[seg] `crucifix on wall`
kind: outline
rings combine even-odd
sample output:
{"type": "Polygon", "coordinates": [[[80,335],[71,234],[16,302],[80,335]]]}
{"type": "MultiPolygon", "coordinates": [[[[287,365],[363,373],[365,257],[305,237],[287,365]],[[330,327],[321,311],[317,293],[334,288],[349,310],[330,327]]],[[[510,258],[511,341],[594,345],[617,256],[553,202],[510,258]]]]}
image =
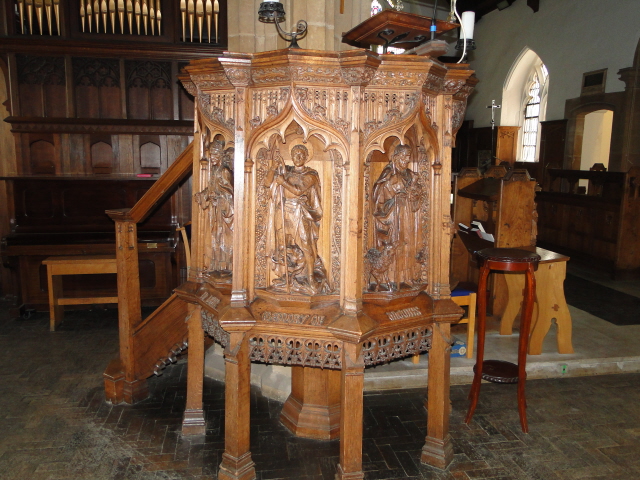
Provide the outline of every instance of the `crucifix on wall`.
{"type": "Polygon", "coordinates": [[[492,104],[486,107],[491,109],[491,159],[493,163],[495,156],[495,110],[501,108],[501,105],[496,105],[495,100],[492,100],[492,104]]]}

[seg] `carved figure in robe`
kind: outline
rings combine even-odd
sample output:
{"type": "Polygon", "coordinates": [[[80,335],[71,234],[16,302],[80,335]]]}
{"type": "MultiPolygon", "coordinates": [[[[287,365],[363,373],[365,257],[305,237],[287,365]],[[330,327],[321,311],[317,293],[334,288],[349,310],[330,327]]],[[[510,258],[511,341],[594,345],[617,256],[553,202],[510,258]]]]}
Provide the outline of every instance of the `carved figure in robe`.
{"type": "Polygon", "coordinates": [[[423,200],[424,188],[417,173],[408,167],[411,157],[411,148],[407,145],[397,145],[389,162],[382,171],[373,188],[373,208],[375,249],[382,253],[391,246],[394,257],[388,273],[389,281],[386,285],[376,285],[380,289],[389,291],[416,286],[419,282],[420,272],[417,260],[420,255],[419,240],[421,236],[419,230],[419,211],[423,200]]]}
{"type": "Polygon", "coordinates": [[[309,295],[329,292],[326,271],[318,251],[319,228],[323,213],[321,202],[321,187],[320,178],[317,171],[305,165],[309,159],[308,149],[303,145],[295,145],[291,151],[293,166],[285,165],[284,161],[277,150],[271,161],[265,184],[269,186],[271,200],[268,213],[266,250],[271,260],[271,267],[277,277],[272,281],[271,290],[309,295]]]}
{"type": "Polygon", "coordinates": [[[196,195],[196,201],[203,210],[207,210],[211,229],[211,250],[209,254],[208,271],[224,274],[230,274],[232,267],[233,245],[233,221],[234,217],[233,194],[233,172],[225,160],[224,142],[216,141],[205,144],[205,156],[200,163],[209,163],[209,178],[207,187],[196,195]]]}

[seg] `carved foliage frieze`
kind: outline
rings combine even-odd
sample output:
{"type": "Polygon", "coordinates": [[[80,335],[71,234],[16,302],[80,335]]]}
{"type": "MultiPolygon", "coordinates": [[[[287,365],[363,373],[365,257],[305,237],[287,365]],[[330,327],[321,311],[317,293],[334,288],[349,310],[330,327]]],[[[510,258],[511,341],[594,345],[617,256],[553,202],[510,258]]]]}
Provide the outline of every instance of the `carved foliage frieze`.
{"type": "Polygon", "coordinates": [[[454,134],[459,130],[463,122],[467,105],[467,100],[469,96],[473,90],[473,86],[469,85],[463,85],[458,92],[454,95],[453,100],[452,125],[452,129],[454,134]]]}
{"type": "Polygon", "coordinates": [[[256,182],[257,186],[256,197],[256,215],[255,230],[256,242],[255,275],[255,286],[258,288],[267,288],[267,226],[269,206],[271,199],[270,191],[266,182],[266,178],[271,160],[277,155],[277,147],[273,143],[269,149],[262,149],[258,152],[256,160],[256,182]]]}
{"type": "Polygon", "coordinates": [[[297,102],[309,116],[317,120],[327,123],[335,128],[346,137],[349,132],[349,90],[345,89],[329,89],[305,87],[298,87],[295,91],[295,97],[297,102]]]}
{"type": "Polygon", "coordinates": [[[378,85],[387,87],[394,86],[414,86],[419,87],[423,85],[427,77],[427,72],[395,71],[382,71],[378,70],[375,74],[370,84],[370,85],[374,86],[378,85]]]}
{"type": "Polygon", "coordinates": [[[256,334],[248,336],[250,361],[288,365],[294,365],[335,369],[340,369],[342,365],[342,342],[332,340],[298,337],[292,337],[280,335],[256,334]]]}
{"type": "Polygon", "coordinates": [[[340,67],[306,65],[304,66],[291,66],[291,76],[294,81],[302,82],[325,83],[339,84],[343,82],[341,71],[340,67]]]}
{"type": "Polygon", "coordinates": [[[365,92],[361,100],[365,104],[364,111],[364,133],[366,138],[381,128],[392,124],[401,122],[409,116],[417,106],[420,99],[419,94],[415,92],[397,93],[392,93],[374,90],[365,92]]]}
{"type": "Polygon", "coordinates": [[[251,74],[254,85],[258,85],[266,83],[283,82],[289,82],[291,77],[289,67],[277,66],[279,67],[272,67],[256,68],[252,70],[251,74]]]}
{"type": "Polygon", "coordinates": [[[385,335],[373,336],[363,342],[363,355],[365,365],[374,365],[405,357],[427,351],[431,348],[432,334],[432,326],[423,326],[391,333],[385,335]]]}
{"type": "Polygon", "coordinates": [[[229,340],[229,335],[220,325],[217,316],[212,312],[207,311],[206,309],[202,309],[201,318],[202,316],[202,327],[205,332],[224,347],[228,346],[229,340]]]}
{"type": "Polygon", "coordinates": [[[290,87],[282,87],[278,88],[252,90],[250,119],[249,123],[253,130],[263,123],[268,120],[275,117],[280,113],[290,97],[290,87]]]}
{"type": "MultiPolygon", "coordinates": [[[[197,86],[200,90],[205,91],[213,89],[227,88],[232,88],[232,85],[224,72],[218,72],[214,73],[210,73],[203,75],[191,75],[190,77],[193,84],[197,86]]],[[[192,95],[196,96],[196,94],[189,91],[192,95]]]]}
{"type": "Polygon", "coordinates": [[[343,194],[342,186],[343,180],[344,164],[341,154],[335,150],[331,150],[330,153],[334,165],[332,183],[332,209],[333,223],[331,241],[331,273],[332,283],[335,291],[340,291],[341,265],[342,225],[342,212],[343,204],[342,200],[343,194]]]}

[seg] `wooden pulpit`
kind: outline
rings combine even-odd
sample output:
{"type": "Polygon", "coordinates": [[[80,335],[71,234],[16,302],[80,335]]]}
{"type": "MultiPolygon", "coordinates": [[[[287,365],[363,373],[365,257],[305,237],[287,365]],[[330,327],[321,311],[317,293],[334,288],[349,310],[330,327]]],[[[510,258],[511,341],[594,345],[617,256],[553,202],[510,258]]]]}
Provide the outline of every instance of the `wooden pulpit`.
{"type": "Polygon", "coordinates": [[[477,81],[466,65],[447,65],[425,56],[378,55],[363,49],[339,52],[287,49],[254,54],[227,53],[220,58],[191,61],[180,78],[196,101],[193,170],[192,258],[188,281],[176,293],[190,304],[188,394],[183,430],[184,434],[204,432],[202,404],[203,340],[204,331],[225,347],[225,450],[218,475],[220,479],[251,479],[256,477],[249,444],[250,362],[293,366],[292,393],[283,410],[282,421],[297,435],[319,438],[341,438],[337,479],[361,479],[364,368],[429,351],[428,414],[422,461],[444,469],[452,459],[452,447],[448,432],[450,326],[463,311],[450,299],[449,258],[452,229],[450,213],[451,149],[465,112],[467,98],[477,81]]]}

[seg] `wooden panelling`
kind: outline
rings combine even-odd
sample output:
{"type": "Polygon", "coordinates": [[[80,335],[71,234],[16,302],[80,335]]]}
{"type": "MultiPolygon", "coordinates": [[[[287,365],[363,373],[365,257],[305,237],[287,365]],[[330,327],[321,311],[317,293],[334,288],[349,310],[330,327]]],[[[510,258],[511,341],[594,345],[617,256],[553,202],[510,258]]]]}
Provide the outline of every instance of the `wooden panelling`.
{"type": "Polygon", "coordinates": [[[640,275],[640,231],[638,226],[640,215],[640,201],[638,201],[638,168],[632,168],[626,175],[619,172],[604,172],[550,169],[547,173],[547,188],[535,195],[539,213],[538,226],[538,244],[570,255],[576,260],[581,260],[606,270],[618,277],[634,277],[640,275]],[[577,184],[580,179],[587,179],[596,186],[594,195],[578,194],[577,184]]]}
{"type": "MultiPolygon", "coordinates": [[[[154,183],[154,181],[105,177],[101,180],[89,177],[53,177],[4,177],[10,193],[11,233],[3,239],[2,255],[5,265],[11,266],[13,277],[13,296],[17,299],[15,309],[22,307],[46,308],[48,302],[46,272],[42,267],[42,262],[47,256],[68,255],[115,254],[115,225],[104,211],[109,208],[117,209],[128,208],[135,204],[154,183]]],[[[177,282],[175,251],[176,240],[173,207],[177,203],[167,199],[139,226],[140,275],[143,300],[153,304],[159,304],[166,299],[177,282]]],[[[64,291],[72,296],[115,296],[115,278],[97,275],[89,280],[79,277],[64,278],[64,291]]]]}

